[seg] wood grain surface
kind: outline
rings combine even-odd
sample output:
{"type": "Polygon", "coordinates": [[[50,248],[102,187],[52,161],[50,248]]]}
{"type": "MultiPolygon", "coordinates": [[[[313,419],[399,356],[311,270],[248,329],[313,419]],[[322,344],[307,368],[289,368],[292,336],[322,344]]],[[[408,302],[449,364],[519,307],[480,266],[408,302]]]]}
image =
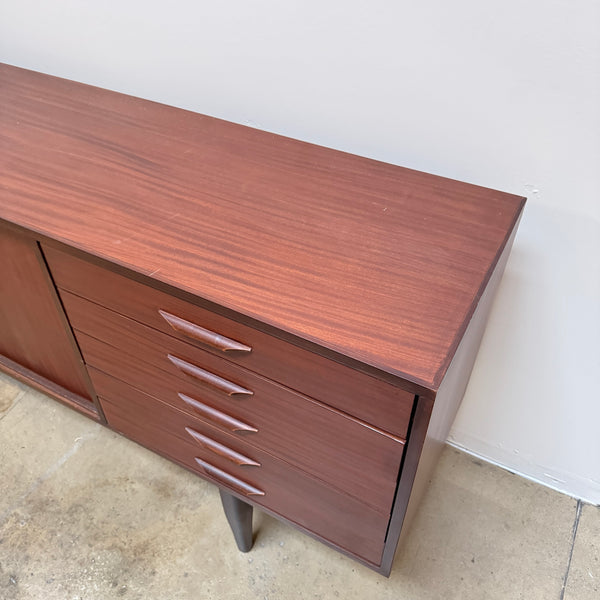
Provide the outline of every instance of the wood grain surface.
{"type": "MultiPolygon", "coordinates": [[[[338,363],[205,310],[96,266],[59,252],[46,250],[46,255],[73,327],[118,346],[125,335],[138,337],[137,348],[143,349],[148,340],[161,339],[151,329],[157,329],[184,342],[180,344],[172,343],[173,348],[186,348],[185,355],[194,360],[193,346],[198,346],[198,355],[203,356],[207,351],[293,389],[393,434],[405,438],[414,400],[413,394],[338,363]],[[187,318],[253,345],[252,353],[223,353],[207,345],[190,343],[189,337],[178,335],[159,314],[159,307],[168,308],[187,318]]],[[[168,347],[172,342],[165,341],[162,346],[168,347]]]]}
{"type": "Polygon", "coordinates": [[[438,388],[492,269],[523,206],[522,198],[338,152],[193,113],[4,65],[0,70],[0,217],[208,300],[316,344],[431,389],[438,388]]]}
{"type": "MultiPolygon", "coordinates": [[[[139,443],[164,455],[205,476],[209,474],[195,461],[196,457],[265,492],[264,496],[251,496],[247,498],[294,522],[298,525],[376,565],[380,563],[389,516],[374,510],[357,499],[337,491],[333,488],[261,450],[248,446],[242,441],[209,426],[189,419],[186,415],[98,371],[93,371],[95,381],[102,380],[102,404],[109,423],[113,428],[139,443]],[[194,442],[185,430],[186,425],[220,443],[255,459],[261,466],[239,466],[194,442]]],[[[208,477],[214,482],[229,487],[224,479],[208,477]]],[[[234,486],[232,491],[241,491],[234,486]]]]}
{"type": "Polygon", "coordinates": [[[397,543],[407,536],[412,522],[431,479],[440,454],[444,446],[458,410],[472,370],[495,294],[500,283],[516,233],[515,229],[496,265],[485,291],[469,324],[442,384],[436,394],[434,403],[433,398],[421,397],[417,401],[411,427],[410,440],[403,464],[395,506],[389,528],[380,571],[387,576],[390,572],[397,543]]]}
{"type": "MultiPolygon", "coordinates": [[[[356,496],[379,511],[389,514],[394,496],[404,445],[397,441],[337,412],[250,373],[237,375],[245,386],[254,390],[254,395],[235,398],[216,392],[179,372],[159,353],[154,352],[153,344],[137,355],[128,338],[117,348],[81,332],[75,332],[87,364],[189,414],[193,419],[205,420],[184,401],[184,396],[199,401],[255,426],[258,432],[235,434],[252,446],[263,449],[308,472],[343,491],[356,496]]],[[[91,370],[93,383],[99,396],[106,396],[102,381],[95,378],[95,371],[91,370]]],[[[218,364],[210,364],[211,370],[219,369],[218,364]]],[[[206,354],[216,363],[218,359],[206,354]]]]}
{"type": "Polygon", "coordinates": [[[63,387],[14,361],[5,356],[0,354],[0,370],[12,377],[66,405],[94,420],[105,424],[105,420],[98,408],[99,404],[95,396],[93,404],[89,399],[73,393],[63,387]]]}
{"type": "Polygon", "coordinates": [[[67,323],[63,316],[57,294],[50,280],[37,243],[31,238],[18,234],[0,224],[0,354],[17,364],[86,401],[93,406],[83,362],[67,323]]]}

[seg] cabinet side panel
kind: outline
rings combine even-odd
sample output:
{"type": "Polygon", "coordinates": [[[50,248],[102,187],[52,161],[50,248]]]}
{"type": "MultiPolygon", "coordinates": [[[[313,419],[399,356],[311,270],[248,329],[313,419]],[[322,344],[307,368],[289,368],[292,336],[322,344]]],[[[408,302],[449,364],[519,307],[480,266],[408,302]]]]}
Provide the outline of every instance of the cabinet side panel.
{"type": "Polygon", "coordinates": [[[469,380],[495,294],[503,274],[518,227],[518,221],[498,261],[449,368],[437,392],[433,406],[430,399],[423,397],[419,398],[407,447],[405,460],[380,570],[384,575],[389,575],[395,551],[400,535],[405,538],[423,495],[428,485],[458,410],[469,380]]]}
{"type": "Polygon", "coordinates": [[[76,348],[72,343],[60,314],[55,291],[44,268],[39,249],[35,241],[0,225],[0,354],[75,394],[91,401],[86,384],[83,362],[76,348]]]}

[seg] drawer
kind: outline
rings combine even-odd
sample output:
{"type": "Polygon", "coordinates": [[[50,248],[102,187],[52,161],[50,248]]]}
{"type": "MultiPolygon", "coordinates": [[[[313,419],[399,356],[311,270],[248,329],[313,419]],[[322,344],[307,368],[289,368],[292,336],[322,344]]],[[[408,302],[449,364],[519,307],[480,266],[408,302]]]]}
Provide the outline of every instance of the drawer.
{"type": "Polygon", "coordinates": [[[54,279],[59,288],[71,292],[170,335],[185,340],[206,350],[261,374],[266,377],[328,404],[400,437],[406,436],[414,399],[413,394],[370,376],[215,313],[200,306],[187,302],[83,260],[45,246],[44,251],[54,279]]]}
{"type": "Polygon", "coordinates": [[[96,373],[95,381],[102,383],[101,404],[110,426],[133,440],[174,460],[225,488],[280,515],[335,545],[353,553],[377,566],[380,562],[389,518],[370,508],[356,499],[339,492],[263,451],[246,444],[241,440],[192,419],[186,414],[146,395],[104,374],[96,373]]]}
{"type": "MultiPolygon", "coordinates": [[[[261,448],[295,465],[369,504],[381,512],[388,513],[392,504],[404,446],[403,442],[381,433],[328,407],[207,353],[203,361],[193,347],[193,358],[186,353],[186,345],[165,335],[164,346],[125,332],[134,331],[139,334],[140,325],[131,321],[133,329],[125,329],[118,348],[76,330],[76,336],[87,364],[115,377],[144,392],[235,435],[256,447],[261,448]],[[214,387],[212,377],[219,378],[218,387],[214,387]],[[198,370],[207,383],[197,379],[198,370]],[[177,366],[174,359],[182,363],[177,366]]],[[[103,396],[102,381],[96,381],[94,371],[90,370],[97,394],[103,396]]],[[[154,336],[163,336],[158,332],[153,332],[154,336]]],[[[124,318],[112,313],[118,320],[124,318]]]]}

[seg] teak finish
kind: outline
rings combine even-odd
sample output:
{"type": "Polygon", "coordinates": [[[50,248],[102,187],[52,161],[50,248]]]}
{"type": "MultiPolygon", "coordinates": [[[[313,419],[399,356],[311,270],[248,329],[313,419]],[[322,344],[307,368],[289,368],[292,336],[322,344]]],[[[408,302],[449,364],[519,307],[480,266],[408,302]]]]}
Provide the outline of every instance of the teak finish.
{"type": "Polygon", "coordinates": [[[322,540],[341,548],[355,548],[358,556],[374,565],[379,565],[389,516],[367,507],[357,499],[347,494],[341,494],[333,488],[263,451],[248,445],[241,439],[226,434],[179,411],[174,411],[167,405],[136,390],[92,368],[93,381],[99,382],[105,394],[102,398],[107,417],[115,429],[142,444],[182,464],[191,470],[208,476],[217,483],[221,483],[219,471],[206,472],[205,464],[236,479],[240,484],[231,484],[231,489],[246,500],[251,500],[277,514],[282,506],[286,509],[283,516],[310,531],[317,531],[322,540]],[[260,466],[240,466],[194,442],[185,427],[194,430],[227,447],[252,458],[260,466]],[[139,415],[143,412],[145,416],[144,423],[140,422],[139,415]],[[123,397],[129,399],[125,405],[122,401],[123,397]]]}
{"type": "Polygon", "coordinates": [[[494,296],[508,257],[526,199],[343,153],[152,102],[0,64],[0,246],[3,268],[0,280],[0,368],[23,379],[218,485],[239,548],[246,551],[251,544],[251,505],[255,505],[385,575],[390,573],[396,546],[416,508],[464,393],[494,296]]]}
{"type": "MultiPolygon", "coordinates": [[[[250,372],[236,371],[238,380],[254,391],[253,395],[232,397],[185,375],[169,362],[165,353],[144,350],[144,354],[135,352],[135,345],[130,344],[131,337],[127,336],[126,344],[117,348],[77,330],[76,335],[87,363],[179,409],[199,416],[184,399],[194,399],[253,425],[257,430],[256,434],[240,433],[248,443],[256,445],[308,471],[339,488],[355,494],[365,502],[384,512],[390,512],[403,450],[403,443],[374,431],[360,422],[280,386],[276,386],[250,372]]],[[[213,360],[207,364],[212,371],[219,367],[213,360]]],[[[96,392],[103,397],[103,390],[96,385],[96,392]]]]}
{"type": "Polygon", "coordinates": [[[38,246],[35,240],[6,227],[0,223],[0,356],[7,369],[13,364],[18,365],[23,369],[11,368],[13,375],[30,382],[25,370],[63,388],[65,397],[77,397],[76,403],[86,405],[91,411],[96,411],[88,388],[87,376],[81,357],[75,352],[71,333],[66,328],[59,307],[57,294],[50,280],[38,246]],[[37,315],[34,320],[30,315],[37,315]]]}
{"type": "MultiPolygon", "coordinates": [[[[44,246],[45,255],[50,265],[55,282],[60,289],[91,301],[153,328],[178,338],[263,375],[293,389],[300,390],[314,398],[324,400],[330,405],[401,437],[405,437],[411,412],[414,394],[303,349],[240,323],[190,303],[54,249],[44,246]],[[252,348],[252,352],[221,351],[173,328],[163,316],[167,311],[190,322],[202,324],[252,348]],[[369,402],[363,400],[368,394],[369,402]]],[[[92,315],[83,315],[82,319],[91,325],[92,315]]],[[[63,293],[63,302],[70,302],[69,297],[63,293]]],[[[106,329],[106,324],[101,320],[97,325],[106,329]]],[[[78,318],[79,311],[70,318],[78,318]]]]}
{"type": "Polygon", "coordinates": [[[1,115],[3,200],[0,217],[165,283],[369,365],[436,390],[524,202],[519,197],[338,152],[190,112],[4,65],[0,70],[3,107],[1,115]]]}

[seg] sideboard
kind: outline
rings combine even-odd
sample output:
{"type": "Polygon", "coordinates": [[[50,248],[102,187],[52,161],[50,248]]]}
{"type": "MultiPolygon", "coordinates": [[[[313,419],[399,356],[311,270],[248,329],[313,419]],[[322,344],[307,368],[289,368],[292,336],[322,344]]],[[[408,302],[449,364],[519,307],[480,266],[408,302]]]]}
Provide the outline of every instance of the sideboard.
{"type": "Polygon", "coordinates": [[[257,506],[383,574],[389,574],[397,544],[417,506],[464,393],[494,295],[505,266],[525,202],[524,198],[363,158],[156,103],[6,65],[0,66],[0,253],[0,368],[217,485],[239,549],[247,552],[252,544],[252,507],[257,506]]]}

